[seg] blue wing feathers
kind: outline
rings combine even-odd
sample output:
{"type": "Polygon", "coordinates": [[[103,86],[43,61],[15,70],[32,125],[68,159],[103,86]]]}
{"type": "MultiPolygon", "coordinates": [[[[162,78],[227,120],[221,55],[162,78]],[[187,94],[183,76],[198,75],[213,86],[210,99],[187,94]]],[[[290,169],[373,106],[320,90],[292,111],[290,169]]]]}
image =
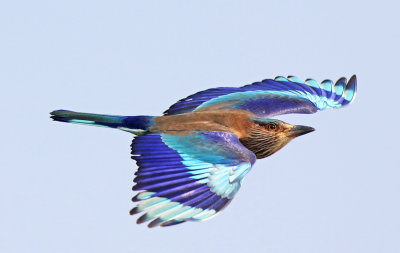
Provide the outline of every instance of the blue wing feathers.
{"type": "Polygon", "coordinates": [[[322,85],[323,91],[324,89],[326,93],[325,97],[330,98],[332,93],[333,83],[331,80],[325,80],[321,82],[321,87],[322,85]]]}
{"type": "Polygon", "coordinates": [[[190,198],[194,196],[198,195],[209,189],[207,185],[201,185],[197,183],[192,183],[194,184],[178,187],[176,187],[169,189],[157,192],[152,196],[161,197],[165,197],[171,199],[171,201],[178,201],[182,203],[184,201],[188,201],[184,198],[190,198]]]}
{"type": "Polygon", "coordinates": [[[223,198],[213,204],[210,208],[211,208],[217,211],[218,212],[220,211],[230,203],[231,199],[223,198]]]}
{"type": "Polygon", "coordinates": [[[287,78],[281,77],[276,77],[275,80],[268,79],[241,87],[225,87],[215,88],[199,92],[180,100],[163,113],[169,115],[184,113],[206,108],[208,106],[221,104],[221,109],[226,109],[230,108],[248,110],[261,117],[268,117],[274,115],[288,113],[311,113],[330,107],[338,107],[343,106],[351,102],[354,98],[356,86],[356,78],[354,75],[347,84],[345,78],[339,79],[335,84],[330,80],[325,80],[319,84],[314,79],[307,79],[304,83],[292,75],[287,78]],[[283,99],[298,100],[300,104],[293,103],[284,105],[282,103],[268,102],[268,100],[273,100],[275,96],[279,96],[283,99]],[[265,109],[270,113],[264,113],[265,109]],[[255,106],[258,102],[259,106],[255,106]]]}
{"type": "Polygon", "coordinates": [[[173,174],[169,173],[164,173],[160,175],[155,175],[141,176],[137,176],[134,180],[134,182],[139,182],[139,180],[142,184],[149,183],[157,182],[167,180],[172,180],[182,178],[187,178],[188,175],[186,171],[182,172],[176,173],[173,174]]]}
{"type": "Polygon", "coordinates": [[[344,78],[341,78],[335,83],[334,90],[336,92],[332,93],[336,96],[333,99],[337,101],[341,98],[345,89],[346,83],[347,83],[347,79],[343,77],[344,78]]]}
{"type": "Polygon", "coordinates": [[[173,105],[163,114],[167,115],[176,114],[188,112],[192,110],[203,103],[211,99],[238,91],[238,88],[232,87],[228,87],[226,88],[222,87],[220,88],[213,88],[205,91],[201,91],[194,94],[184,99],[182,99],[173,105]]]}
{"type": "Polygon", "coordinates": [[[345,92],[344,93],[342,97],[343,99],[342,105],[343,104],[345,105],[349,103],[353,100],[354,100],[356,93],[357,83],[357,81],[354,75],[349,81],[346,86],[345,92]]]}
{"type": "Polygon", "coordinates": [[[138,223],[153,220],[148,225],[148,227],[178,224],[188,220],[200,220],[212,217],[229,203],[240,186],[240,180],[229,183],[230,173],[246,173],[255,161],[255,156],[242,145],[233,134],[212,132],[198,132],[198,133],[181,136],[175,136],[166,134],[152,133],[136,137],[132,143],[132,158],[136,160],[139,167],[134,180],[136,184],[132,189],[140,192],[131,200],[139,202],[138,206],[132,209],[130,213],[135,214],[141,212],[146,212],[138,219],[138,223]],[[244,166],[245,170],[240,169],[234,170],[238,166],[244,166]]]}
{"type": "Polygon", "coordinates": [[[154,191],[158,191],[161,189],[163,189],[186,185],[193,182],[197,181],[197,180],[186,177],[187,178],[181,178],[173,180],[166,180],[159,182],[161,181],[154,183],[145,183],[139,182],[136,186],[135,190],[143,190],[154,191]]]}
{"type": "Polygon", "coordinates": [[[318,95],[317,96],[321,97],[322,96],[322,92],[318,83],[313,79],[306,79],[305,84],[309,86],[314,92],[314,93],[318,95]]]}
{"type": "Polygon", "coordinates": [[[142,168],[134,174],[138,176],[143,175],[149,175],[151,176],[161,174],[165,174],[181,172],[186,172],[189,170],[185,167],[178,167],[174,166],[170,167],[160,166],[153,166],[155,167],[142,168]]]}
{"type": "Polygon", "coordinates": [[[186,190],[188,189],[181,189],[173,192],[169,191],[159,192],[154,196],[168,197],[171,201],[177,201],[181,203],[184,203],[192,199],[195,197],[200,195],[207,191],[208,193],[209,191],[208,186],[206,185],[199,186],[195,185],[192,189],[186,190]]]}
{"type": "Polygon", "coordinates": [[[183,200],[182,203],[184,205],[189,206],[202,208],[205,207],[202,203],[206,200],[213,196],[215,194],[207,189],[205,192],[203,192],[195,197],[193,198],[188,198],[183,200]]]}

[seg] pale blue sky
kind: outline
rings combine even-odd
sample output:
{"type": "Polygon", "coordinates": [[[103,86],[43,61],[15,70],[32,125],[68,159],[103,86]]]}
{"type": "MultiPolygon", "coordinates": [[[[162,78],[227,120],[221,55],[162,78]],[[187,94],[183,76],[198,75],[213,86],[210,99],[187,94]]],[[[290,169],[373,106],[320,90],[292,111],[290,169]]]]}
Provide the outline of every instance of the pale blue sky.
{"type": "Polygon", "coordinates": [[[349,252],[400,252],[400,188],[398,96],[399,92],[400,22],[398,1],[203,1],[9,1],[0,2],[0,106],[2,114],[0,152],[1,161],[0,194],[0,252],[230,252],[318,253],[349,252]],[[326,78],[334,79],[358,75],[358,96],[351,106],[338,110],[330,110],[311,115],[297,115],[278,117],[291,123],[313,126],[317,131],[297,139],[272,157],[258,161],[230,206],[214,219],[200,223],[189,223],[164,229],[149,229],[143,225],[136,225],[136,217],[130,216],[133,177],[136,167],[130,156],[131,135],[120,131],[52,122],[48,117],[50,110],[59,109],[126,115],[159,115],[177,100],[200,90],[218,86],[238,86],[278,75],[295,75],[302,79],[311,77],[321,81],[326,78]]]}

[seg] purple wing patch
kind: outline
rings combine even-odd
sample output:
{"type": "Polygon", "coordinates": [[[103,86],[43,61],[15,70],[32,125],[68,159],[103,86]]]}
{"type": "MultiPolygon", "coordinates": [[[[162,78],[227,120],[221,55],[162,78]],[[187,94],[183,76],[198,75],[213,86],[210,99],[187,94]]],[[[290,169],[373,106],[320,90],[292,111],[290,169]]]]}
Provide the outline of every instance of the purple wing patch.
{"type": "Polygon", "coordinates": [[[247,110],[255,114],[260,117],[269,117],[276,115],[291,113],[302,113],[309,114],[327,108],[337,108],[345,105],[353,101],[356,93],[356,76],[352,76],[348,82],[345,78],[341,78],[334,84],[329,80],[325,80],[320,84],[311,79],[307,79],[306,82],[302,82],[298,79],[292,76],[287,79],[282,77],[278,77],[274,80],[268,79],[241,87],[227,87],[215,88],[199,92],[177,102],[164,112],[164,115],[169,115],[185,113],[197,110],[206,110],[209,105],[214,109],[238,109],[247,110]]]}
{"type": "Polygon", "coordinates": [[[139,168],[136,173],[134,190],[139,192],[132,200],[140,203],[131,210],[130,214],[144,213],[136,222],[141,223],[149,221],[148,227],[176,225],[189,220],[203,220],[212,217],[228,205],[240,187],[241,179],[250,169],[256,158],[254,154],[245,148],[234,134],[218,132],[199,132],[193,134],[178,136],[157,133],[153,133],[135,137],[132,146],[132,158],[136,160],[139,168]]]}

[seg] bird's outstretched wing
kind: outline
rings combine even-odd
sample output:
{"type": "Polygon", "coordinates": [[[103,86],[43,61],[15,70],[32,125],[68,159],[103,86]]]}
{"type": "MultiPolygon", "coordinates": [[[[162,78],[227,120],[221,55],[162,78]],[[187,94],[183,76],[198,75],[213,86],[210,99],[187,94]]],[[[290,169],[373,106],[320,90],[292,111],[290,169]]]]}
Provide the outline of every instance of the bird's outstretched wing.
{"type": "Polygon", "coordinates": [[[164,114],[169,115],[185,113],[194,111],[224,109],[238,109],[250,111],[260,117],[272,117],[270,116],[292,113],[314,113],[319,110],[327,108],[337,108],[345,105],[353,101],[356,91],[356,77],[354,74],[347,83],[346,78],[340,78],[335,84],[330,80],[325,80],[319,84],[314,79],[308,79],[304,82],[295,77],[291,76],[287,78],[277,76],[274,80],[268,79],[241,87],[227,87],[215,88],[199,92],[181,100],[170,107],[164,114]]]}
{"type": "Polygon", "coordinates": [[[135,137],[132,144],[132,158],[136,160],[139,168],[134,179],[136,183],[132,190],[140,191],[132,200],[141,202],[131,210],[131,214],[146,212],[136,222],[141,223],[152,220],[148,225],[149,227],[175,225],[190,220],[198,221],[211,218],[224,208],[232,199],[240,187],[241,181],[246,174],[250,170],[256,159],[255,155],[241,144],[236,135],[230,133],[197,131],[197,132],[169,134],[161,133],[152,133],[135,137]]]}

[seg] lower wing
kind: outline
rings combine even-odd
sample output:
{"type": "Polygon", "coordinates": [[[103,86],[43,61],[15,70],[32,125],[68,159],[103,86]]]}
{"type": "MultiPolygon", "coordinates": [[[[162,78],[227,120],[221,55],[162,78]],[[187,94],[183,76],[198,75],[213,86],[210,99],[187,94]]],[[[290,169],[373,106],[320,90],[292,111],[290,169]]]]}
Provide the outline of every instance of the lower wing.
{"type": "Polygon", "coordinates": [[[174,135],[162,133],[152,133],[135,137],[132,144],[132,158],[136,160],[139,168],[134,179],[136,183],[132,190],[140,191],[133,199],[133,201],[140,201],[136,207],[131,210],[131,214],[145,212],[136,222],[141,223],[151,220],[148,227],[173,225],[188,221],[199,221],[211,218],[223,209],[233,198],[240,187],[242,179],[251,168],[256,159],[254,154],[243,146],[239,141],[236,135],[230,133],[197,131],[191,134],[179,135],[174,135]]]}

